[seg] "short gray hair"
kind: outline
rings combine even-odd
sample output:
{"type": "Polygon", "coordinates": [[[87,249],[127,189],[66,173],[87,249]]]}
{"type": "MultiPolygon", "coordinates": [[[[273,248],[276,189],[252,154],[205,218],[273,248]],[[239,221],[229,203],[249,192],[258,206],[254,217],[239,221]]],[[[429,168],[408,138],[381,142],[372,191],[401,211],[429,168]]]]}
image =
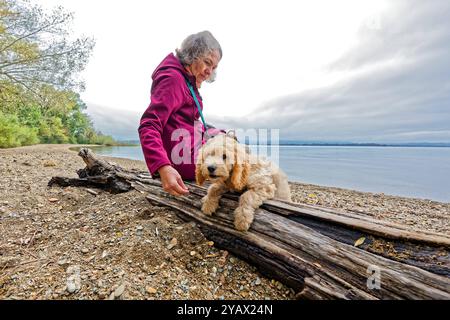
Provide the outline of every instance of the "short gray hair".
{"type": "Polygon", "coordinates": [[[180,48],[176,50],[176,56],[184,66],[191,65],[195,60],[204,56],[209,53],[217,50],[220,56],[219,59],[223,58],[222,57],[222,51],[221,47],[219,43],[214,37],[211,32],[207,31],[203,31],[198,33],[190,35],[183,41],[180,48]]]}

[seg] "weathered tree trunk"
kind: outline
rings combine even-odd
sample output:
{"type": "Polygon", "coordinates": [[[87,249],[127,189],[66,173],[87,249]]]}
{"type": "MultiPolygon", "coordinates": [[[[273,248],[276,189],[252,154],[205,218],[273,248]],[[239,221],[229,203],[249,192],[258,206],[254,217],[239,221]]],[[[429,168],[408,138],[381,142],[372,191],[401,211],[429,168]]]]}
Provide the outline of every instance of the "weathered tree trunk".
{"type": "Polygon", "coordinates": [[[176,198],[163,191],[160,181],[151,179],[147,172],[128,171],[97,158],[88,149],[82,149],[79,154],[88,166],[77,172],[81,179],[53,178],[48,184],[98,187],[113,192],[125,192],[133,188],[148,193],[147,198],[150,202],[174,208],[182,219],[196,222],[204,234],[218,246],[227,250],[255,265],[264,273],[299,291],[298,298],[318,299],[450,299],[450,238],[443,235],[427,232],[412,232],[402,226],[347,212],[300,204],[270,200],[265,202],[256,212],[254,221],[249,231],[244,233],[234,229],[233,212],[238,203],[239,194],[227,194],[222,198],[218,212],[212,217],[203,215],[200,210],[201,204],[200,200],[206,193],[206,189],[186,182],[190,192],[188,196],[176,198]],[[363,237],[364,243],[355,246],[355,242],[363,237]]]}

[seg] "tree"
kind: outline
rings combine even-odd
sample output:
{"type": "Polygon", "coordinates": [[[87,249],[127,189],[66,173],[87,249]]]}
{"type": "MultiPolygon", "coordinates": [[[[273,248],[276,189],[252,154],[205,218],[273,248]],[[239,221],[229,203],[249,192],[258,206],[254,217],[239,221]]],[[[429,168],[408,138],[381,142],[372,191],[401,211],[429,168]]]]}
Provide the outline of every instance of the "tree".
{"type": "Polygon", "coordinates": [[[50,13],[46,13],[39,6],[33,5],[27,0],[0,0],[0,91],[11,89],[6,84],[10,82],[21,86],[39,96],[39,88],[44,84],[51,85],[58,89],[84,89],[84,82],[78,78],[77,74],[84,69],[94,46],[94,40],[90,38],[79,38],[72,41],[68,41],[68,34],[69,26],[73,19],[73,14],[67,12],[61,7],[57,7],[50,13]]]}
{"type": "Polygon", "coordinates": [[[114,144],[113,138],[96,132],[88,115],[82,112],[87,108],[77,92],[85,88],[78,75],[85,67],[94,45],[94,39],[84,37],[69,41],[69,27],[74,15],[67,12],[61,7],[57,7],[50,13],[45,13],[41,7],[31,4],[29,0],[0,0],[0,135],[0,148],[37,143],[81,143],[114,144]]]}
{"type": "Polygon", "coordinates": [[[6,115],[0,110],[0,148],[9,147],[16,147],[24,145],[34,144],[40,141],[37,136],[37,129],[26,126],[19,123],[17,116],[13,115],[6,115]]]}

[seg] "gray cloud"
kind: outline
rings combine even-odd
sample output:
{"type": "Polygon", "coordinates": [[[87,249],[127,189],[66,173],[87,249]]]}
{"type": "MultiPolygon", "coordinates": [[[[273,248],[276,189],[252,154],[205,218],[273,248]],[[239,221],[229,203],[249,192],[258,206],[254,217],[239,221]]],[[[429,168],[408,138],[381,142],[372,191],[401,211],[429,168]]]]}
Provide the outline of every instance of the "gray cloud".
{"type": "Polygon", "coordinates": [[[328,67],[329,72],[348,72],[350,77],[346,80],[328,87],[283,97],[267,103],[247,117],[240,119],[217,119],[217,122],[237,127],[281,128],[282,138],[289,139],[334,141],[341,140],[359,142],[363,141],[396,142],[414,141],[445,142],[450,141],[450,22],[448,16],[450,5],[449,1],[396,1],[394,7],[380,18],[379,28],[361,27],[359,31],[359,41],[357,45],[328,67]]]}
{"type": "Polygon", "coordinates": [[[105,134],[110,135],[119,140],[137,140],[139,139],[137,131],[139,125],[139,121],[142,114],[134,111],[117,110],[91,103],[87,103],[88,107],[86,111],[93,121],[95,129],[100,131],[105,134]]]}
{"type": "MultiPolygon", "coordinates": [[[[396,0],[390,9],[380,17],[379,26],[362,25],[358,33],[358,44],[326,68],[330,72],[344,72],[349,75],[346,79],[327,87],[301,92],[269,101],[247,116],[238,118],[206,116],[208,121],[220,128],[274,128],[281,129],[281,139],[287,139],[323,141],[386,142],[450,142],[450,20],[448,16],[450,9],[450,1],[396,0]]],[[[136,112],[117,111],[91,104],[88,109],[98,129],[121,139],[137,139],[137,126],[141,115],[136,112]]],[[[296,53],[297,59],[301,59],[301,53],[296,53]]],[[[302,70],[291,70],[298,73],[302,70]]]]}

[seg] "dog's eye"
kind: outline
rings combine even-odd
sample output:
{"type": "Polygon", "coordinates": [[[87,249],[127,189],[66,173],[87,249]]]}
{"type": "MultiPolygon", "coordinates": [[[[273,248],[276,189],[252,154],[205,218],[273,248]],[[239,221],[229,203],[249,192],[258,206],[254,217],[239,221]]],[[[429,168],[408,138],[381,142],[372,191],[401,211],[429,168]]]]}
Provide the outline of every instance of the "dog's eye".
{"type": "Polygon", "coordinates": [[[226,160],[226,154],[223,154],[223,160],[226,160]]]}

